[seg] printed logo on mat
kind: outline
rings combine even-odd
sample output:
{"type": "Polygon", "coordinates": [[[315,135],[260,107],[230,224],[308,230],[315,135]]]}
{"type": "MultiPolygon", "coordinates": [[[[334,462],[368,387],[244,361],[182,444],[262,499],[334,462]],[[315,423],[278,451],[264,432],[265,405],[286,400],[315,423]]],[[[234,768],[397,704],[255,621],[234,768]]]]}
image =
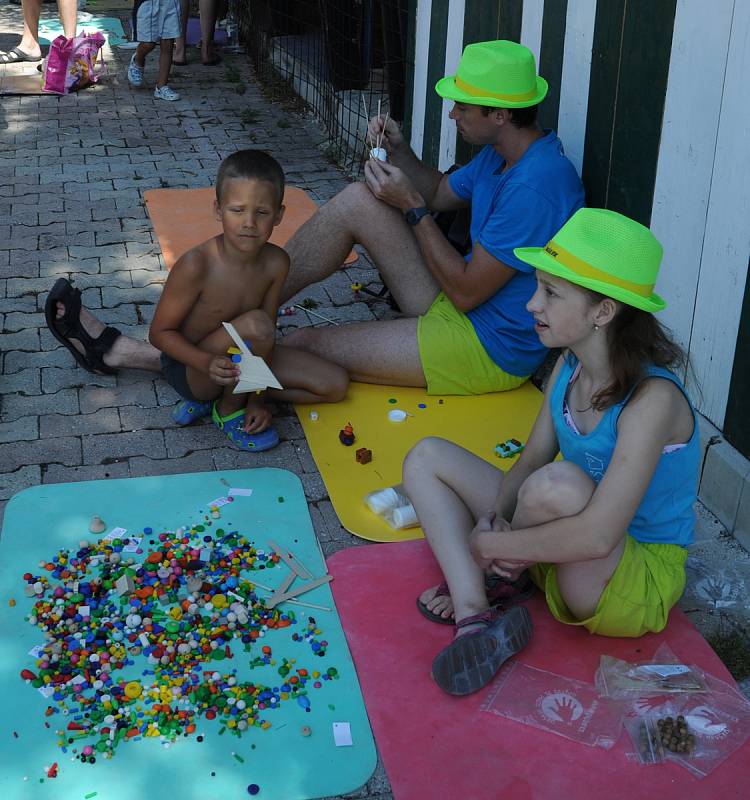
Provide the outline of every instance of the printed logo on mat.
{"type": "Polygon", "coordinates": [[[542,695],[537,700],[536,704],[539,711],[547,720],[570,725],[580,718],[584,711],[582,704],[573,694],[565,691],[556,690],[542,695]]]}

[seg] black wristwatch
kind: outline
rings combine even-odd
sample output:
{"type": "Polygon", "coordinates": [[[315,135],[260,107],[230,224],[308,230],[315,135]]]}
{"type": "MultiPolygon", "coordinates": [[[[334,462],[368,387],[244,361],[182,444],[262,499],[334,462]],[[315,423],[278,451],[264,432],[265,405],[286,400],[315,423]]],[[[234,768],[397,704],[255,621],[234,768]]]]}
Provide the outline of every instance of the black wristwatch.
{"type": "Polygon", "coordinates": [[[416,226],[422,218],[430,213],[428,208],[424,206],[420,207],[412,208],[404,212],[404,217],[407,223],[411,226],[416,226]]]}

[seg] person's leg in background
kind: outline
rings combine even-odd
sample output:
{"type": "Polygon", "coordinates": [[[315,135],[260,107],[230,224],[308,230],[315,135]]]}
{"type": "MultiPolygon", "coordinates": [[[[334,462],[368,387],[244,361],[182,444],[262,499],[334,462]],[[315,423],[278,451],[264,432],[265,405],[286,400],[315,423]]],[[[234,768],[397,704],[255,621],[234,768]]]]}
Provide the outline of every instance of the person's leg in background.
{"type": "Polygon", "coordinates": [[[180,0],[180,35],[175,41],[172,59],[172,63],[177,66],[186,66],[188,62],[187,59],[187,30],[190,6],[190,0],[180,0]]]}
{"type": "Polygon", "coordinates": [[[215,54],[214,43],[214,33],[217,17],[217,0],[199,0],[200,19],[201,29],[201,60],[204,65],[209,66],[217,65],[222,60],[215,54]]]}

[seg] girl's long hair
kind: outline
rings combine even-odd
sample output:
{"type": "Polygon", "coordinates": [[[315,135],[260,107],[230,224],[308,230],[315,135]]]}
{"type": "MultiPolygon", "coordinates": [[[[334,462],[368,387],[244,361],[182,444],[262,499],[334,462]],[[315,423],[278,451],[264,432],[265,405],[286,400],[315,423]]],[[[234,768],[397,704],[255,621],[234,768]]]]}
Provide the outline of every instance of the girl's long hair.
{"type": "MultiPolygon", "coordinates": [[[[672,340],[668,332],[652,313],[621,303],[619,309],[611,323],[606,326],[613,379],[611,383],[599,390],[592,398],[591,405],[596,411],[601,411],[622,401],[645,375],[647,366],[651,364],[678,372],[687,367],[687,357],[683,349],[672,340]]],[[[594,303],[601,301],[605,296],[591,290],[583,289],[594,303]]]]}

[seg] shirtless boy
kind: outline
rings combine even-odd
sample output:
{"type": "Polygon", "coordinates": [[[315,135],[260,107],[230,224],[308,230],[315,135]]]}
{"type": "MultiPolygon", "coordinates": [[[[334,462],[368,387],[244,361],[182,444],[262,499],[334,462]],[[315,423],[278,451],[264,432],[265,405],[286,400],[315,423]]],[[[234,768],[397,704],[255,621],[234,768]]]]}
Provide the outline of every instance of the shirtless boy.
{"type": "Polygon", "coordinates": [[[122,336],[113,328],[106,328],[80,306],[80,292],[64,279],[58,280],[47,299],[45,310],[51,331],[89,371],[115,372],[118,365],[158,370],[183,398],[172,412],[174,421],[184,426],[210,413],[216,425],[241,449],[266,450],[279,442],[263,397],[266,393],[233,394],[241,369],[226,355],[233,342],[221,324],[229,320],[254,353],[265,360],[285,389],[266,392],[273,398],[302,403],[336,402],[345,396],[349,379],[345,370],[317,356],[274,343],[280,292],[289,271],[289,259],[285,251],[267,241],[283,216],[284,173],[276,160],[260,150],[243,150],[222,161],[217,178],[215,212],[224,232],[184,254],[171,270],[151,323],[148,343],[122,336]]]}

